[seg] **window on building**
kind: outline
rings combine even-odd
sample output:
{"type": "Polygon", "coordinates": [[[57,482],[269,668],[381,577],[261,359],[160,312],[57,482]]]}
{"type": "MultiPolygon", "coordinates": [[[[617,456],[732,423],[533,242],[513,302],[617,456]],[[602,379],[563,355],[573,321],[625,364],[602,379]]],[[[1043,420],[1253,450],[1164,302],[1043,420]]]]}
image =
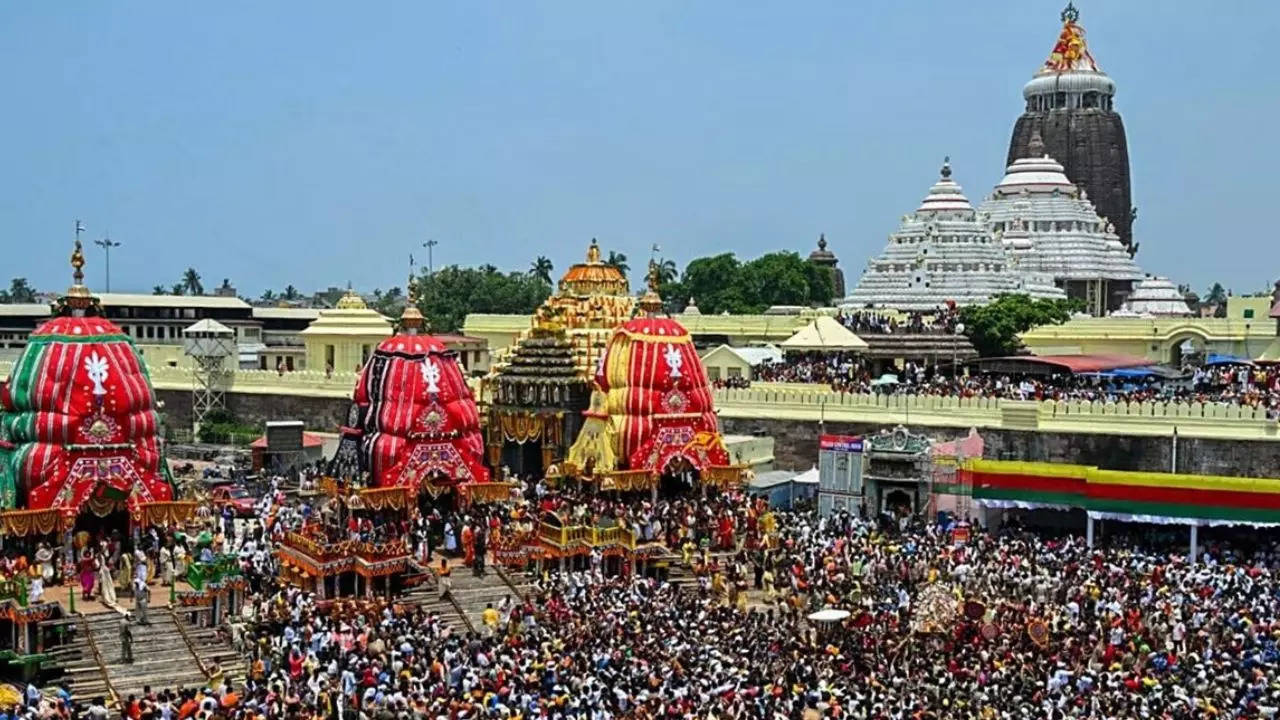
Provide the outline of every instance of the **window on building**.
{"type": "Polygon", "coordinates": [[[716,366],[710,366],[706,368],[709,380],[714,381],[719,380],[721,375],[720,371],[720,367],[716,366]]]}
{"type": "Polygon", "coordinates": [[[728,378],[740,378],[742,374],[741,368],[735,367],[730,367],[726,369],[728,378]]]}
{"type": "Polygon", "coordinates": [[[294,370],[294,358],[291,356],[284,356],[286,370],[290,371],[290,372],[294,370]]]}
{"type": "Polygon", "coordinates": [[[362,365],[367,362],[371,354],[372,350],[372,346],[368,344],[364,344],[362,347],[362,365]]]}
{"type": "Polygon", "coordinates": [[[1243,310],[1243,318],[1250,319],[1254,317],[1254,308],[1247,308],[1243,310]]]}

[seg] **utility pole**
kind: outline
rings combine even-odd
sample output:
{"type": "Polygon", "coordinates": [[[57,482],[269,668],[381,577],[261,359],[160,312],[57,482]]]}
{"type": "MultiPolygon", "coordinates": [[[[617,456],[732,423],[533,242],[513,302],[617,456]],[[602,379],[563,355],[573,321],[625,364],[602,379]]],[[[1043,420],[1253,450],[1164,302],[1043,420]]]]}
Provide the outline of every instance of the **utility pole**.
{"type": "Polygon", "coordinates": [[[423,247],[428,248],[428,271],[429,275],[433,274],[433,248],[440,243],[434,239],[430,239],[423,244],[423,247]]]}
{"type": "Polygon", "coordinates": [[[121,246],[120,242],[111,240],[109,236],[93,242],[105,250],[105,256],[106,292],[110,292],[110,252],[112,248],[121,246]]]}

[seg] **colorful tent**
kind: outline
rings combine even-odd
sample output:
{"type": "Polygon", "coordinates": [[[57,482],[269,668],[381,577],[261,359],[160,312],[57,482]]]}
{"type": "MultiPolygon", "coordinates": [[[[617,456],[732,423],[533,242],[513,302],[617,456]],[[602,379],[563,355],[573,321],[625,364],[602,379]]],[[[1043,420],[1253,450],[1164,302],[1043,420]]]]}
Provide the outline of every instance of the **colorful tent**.
{"type": "Polygon", "coordinates": [[[172,501],[173,491],[162,456],[154,394],[143,362],[129,335],[101,316],[97,301],[82,284],[83,257],[78,240],[72,259],[76,281],[54,317],[33,332],[8,381],[0,387],[0,442],[0,470],[0,506],[6,509],[55,510],[74,516],[86,507],[99,516],[124,508],[136,514],[144,503],[172,501]]]}
{"type": "Polygon", "coordinates": [[[454,353],[433,337],[418,333],[423,319],[411,302],[401,320],[402,332],[381,342],[361,371],[354,393],[351,415],[343,430],[345,442],[355,441],[360,468],[370,473],[372,487],[411,486],[435,495],[460,484],[489,481],[489,471],[483,464],[484,447],[478,410],[454,353]]]}

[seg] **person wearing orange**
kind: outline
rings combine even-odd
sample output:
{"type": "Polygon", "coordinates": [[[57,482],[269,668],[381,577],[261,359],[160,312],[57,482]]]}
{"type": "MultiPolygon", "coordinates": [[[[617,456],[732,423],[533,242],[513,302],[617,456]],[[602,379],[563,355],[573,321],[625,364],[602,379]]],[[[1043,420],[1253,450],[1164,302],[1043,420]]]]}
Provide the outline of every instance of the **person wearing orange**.
{"type": "Polygon", "coordinates": [[[464,565],[471,566],[474,562],[474,554],[475,550],[474,543],[474,532],[469,522],[463,525],[461,536],[464,553],[464,565]]]}
{"type": "Polygon", "coordinates": [[[448,564],[447,558],[442,557],[437,575],[438,577],[438,585],[440,592],[440,599],[443,599],[450,594],[452,587],[451,575],[452,571],[448,564]]]}

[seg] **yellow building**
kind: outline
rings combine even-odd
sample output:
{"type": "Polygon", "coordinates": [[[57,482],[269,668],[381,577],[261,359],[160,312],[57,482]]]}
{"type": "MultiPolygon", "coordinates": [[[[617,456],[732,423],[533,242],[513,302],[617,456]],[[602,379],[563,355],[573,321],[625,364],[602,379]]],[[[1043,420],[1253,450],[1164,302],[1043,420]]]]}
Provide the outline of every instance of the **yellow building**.
{"type": "Polygon", "coordinates": [[[358,372],[381,341],[393,334],[391,322],[379,313],[367,307],[362,298],[349,289],[347,294],[339,300],[335,308],[322,310],[317,319],[312,322],[301,332],[306,352],[306,367],[317,372],[358,372]]]}
{"type": "Polygon", "coordinates": [[[1078,317],[1063,324],[1038,327],[1021,335],[1022,341],[1033,354],[1042,355],[1114,353],[1144,357],[1154,362],[1180,366],[1184,355],[1215,353],[1254,359],[1262,357],[1277,338],[1276,322],[1268,317],[1270,299],[1258,297],[1231,297],[1228,302],[1227,318],[1177,317],[1078,317]]]}

